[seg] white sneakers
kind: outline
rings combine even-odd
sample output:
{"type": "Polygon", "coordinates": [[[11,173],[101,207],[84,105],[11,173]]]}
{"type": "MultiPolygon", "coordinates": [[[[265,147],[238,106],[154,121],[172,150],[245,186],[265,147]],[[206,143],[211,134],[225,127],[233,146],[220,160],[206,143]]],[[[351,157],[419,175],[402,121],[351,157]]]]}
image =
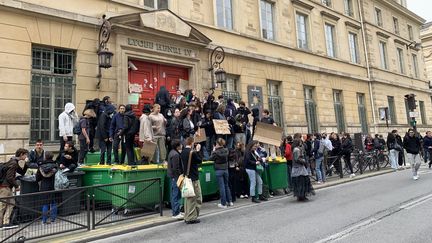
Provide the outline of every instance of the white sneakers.
{"type": "Polygon", "coordinates": [[[413,180],[418,180],[419,178],[418,174],[417,176],[413,176],[413,180]]]}
{"type": "Polygon", "coordinates": [[[173,219],[182,220],[184,219],[184,214],[182,213],[177,214],[179,215],[173,216],[172,217],[173,219]]]}
{"type": "Polygon", "coordinates": [[[233,202],[229,202],[229,206],[234,206],[234,203],[233,202]]]}
{"type": "Polygon", "coordinates": [[[220,208],[225,209],[227,208],[226,204],[225,206],[219,203],[217,206],[220,208]]]}
{"type": "Polygon", "coordinates": [[[351,175],[350,173],[350,178],[354,178],[356,176],[353,172],[351,175]]]}

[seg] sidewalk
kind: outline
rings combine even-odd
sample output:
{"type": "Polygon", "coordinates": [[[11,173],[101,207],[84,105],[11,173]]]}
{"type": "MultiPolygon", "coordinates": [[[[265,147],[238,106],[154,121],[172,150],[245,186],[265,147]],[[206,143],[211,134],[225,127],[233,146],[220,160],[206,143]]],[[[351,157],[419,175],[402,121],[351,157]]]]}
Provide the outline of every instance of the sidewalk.
{"type": "MultiPolygon", "coordinates": [[[[88,231],[83,230],[41,239],[34,240],[29,242],[57,243],[70,242],[88,242],[94,240],[106,238],[112,236],[117,235],[166,224],[178,222],[182,222],[171,218],[171,213],[170,209],[164,209],[163,214],[164,216],[153,215],[135,219],[104,225],[94,230],[88,231]]],[[[393,170],[388,168],[384,168],[379,171],[370,172],[351,178],[347,177],[342,179],[336,176],[331,177],[326,183],[318,185],[316,182],[312,183],[316,190],[337,185],[375,176],[377,176],[392,172],[393,170]]],[[[206,202],[203,203],[202,208],[202,216],[209,215],[221,212],[225,210],[233,210],[250,206],[252,205],[250,199],[237,199],[234,206],[227,209],[221,209],[217,207],[218,200],[206,202]]],[[[269,201],[286,197],[286,195],[279,195],[269,199],[269,201]]],[[[292,197],[291,193],[288,197],[292,197]]],[[[259,204],[255,204],[254,205],[259,206],[259,204]]]]}

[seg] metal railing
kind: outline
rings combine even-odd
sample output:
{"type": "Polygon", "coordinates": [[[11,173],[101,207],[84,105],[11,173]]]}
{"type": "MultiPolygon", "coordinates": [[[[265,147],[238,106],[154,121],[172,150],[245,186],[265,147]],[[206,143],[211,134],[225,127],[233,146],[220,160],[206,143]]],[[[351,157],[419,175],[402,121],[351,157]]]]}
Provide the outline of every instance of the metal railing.
{"type": "Polygon", "coordinates": [[[163,183],[161,178],[152,178],[112,184],[100,185],[60,190],[32,193],[0,198],[0,204],[13,208],[10,219],[12,223],[16,225],[16,228],[9,229],[3,228],[0,232],[0,242],[21,242],[79,230],[91,230],[101,225],[112,223],[153,214],[160,214],[162,217],[163,197],[163,183]]]}

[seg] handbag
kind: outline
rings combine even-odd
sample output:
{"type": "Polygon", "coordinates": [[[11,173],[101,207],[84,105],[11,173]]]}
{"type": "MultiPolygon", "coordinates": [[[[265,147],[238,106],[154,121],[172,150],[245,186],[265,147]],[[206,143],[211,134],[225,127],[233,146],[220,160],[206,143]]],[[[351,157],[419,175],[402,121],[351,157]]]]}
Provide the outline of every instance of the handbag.
{"type": "MultiPolygon", "coordinates": [[[[176,183],[177,187],[181,190],[182,190],[183,183],[186,176],[185,175],[183,171],[183,174],[179,175],[179,176],[176,183]]],[[[190,153],[189,152],[188,163],[188,167],[187,176],[189,173],[190,164],[191,160],[192,154],[192,149],[190,153]]],[[[184,172],[184,169],[183,170],[184,172]]]]}
{"type": "Polygon", "coordinates": [[[184,199],[185,198],[195,197],[196,195],[194,191],[194,188],[192,180],[189,177],[190,167],[191,163],[191,159],[193,151],[191,150],[189,154],[187,170],[186,175],[183,175],[184,177],[182,184],[181,191],[181,195],[184,199]]]}

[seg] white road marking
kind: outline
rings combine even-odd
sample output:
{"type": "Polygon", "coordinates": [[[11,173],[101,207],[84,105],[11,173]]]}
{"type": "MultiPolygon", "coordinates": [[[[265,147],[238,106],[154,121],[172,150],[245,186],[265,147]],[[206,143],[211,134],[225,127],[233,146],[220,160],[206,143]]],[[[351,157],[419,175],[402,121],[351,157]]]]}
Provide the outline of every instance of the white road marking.
{"type": "Polygon", "coordinates": [[[422,204],[432,199],[432,194],[425,196],[408,203],[403,205],[398,208],[402,209],[407,209],[407,210],[422,204]]]}
{"type": "Polygon", "coordinates": [[[326,238],[320,240],[314,243],[323,243],[337,241],[343,238],[352,234],[357,231],[358,231],[367,227],[369,227],[379,222],[381,220],[377,220],[376,218],[373,218],[366,220],[350,227],[342,231],[332,235],[326,238]]]}

